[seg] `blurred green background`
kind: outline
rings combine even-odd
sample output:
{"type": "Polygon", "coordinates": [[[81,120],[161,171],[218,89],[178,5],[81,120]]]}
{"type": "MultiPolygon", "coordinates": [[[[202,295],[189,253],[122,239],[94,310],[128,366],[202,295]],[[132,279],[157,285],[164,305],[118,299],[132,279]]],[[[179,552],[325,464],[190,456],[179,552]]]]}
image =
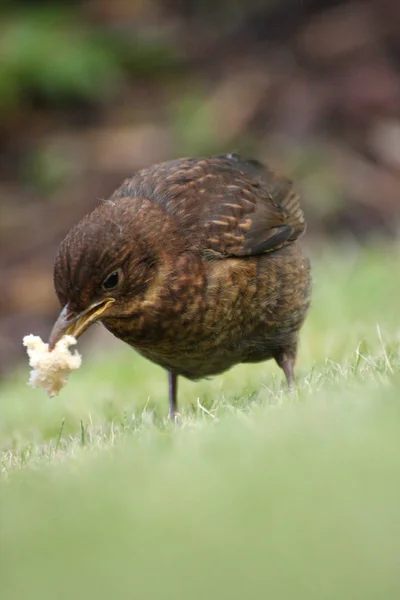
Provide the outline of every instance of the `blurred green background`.
{"type": "Polygon", "coordinates": [[[7,1],[2,2],[0,12],[0,274],[3,285],[0,297],[0,373],[5,376],[24,356],[20,338],[30,331],[46,337],[59,308],[52,287],[52,268],[57,246],[70,227],[136,169],[156,162],[180,156],[237,151],[264,160],[294,179],[301,191],[309,225],[306,243],[318,247],[326,242],[363,244],[396,236],[400,212],[400,6],[397,0],[342,1],[324,0],[226,0],[222,3],[209,0],[92,0],[85,2],[7,1]]]}

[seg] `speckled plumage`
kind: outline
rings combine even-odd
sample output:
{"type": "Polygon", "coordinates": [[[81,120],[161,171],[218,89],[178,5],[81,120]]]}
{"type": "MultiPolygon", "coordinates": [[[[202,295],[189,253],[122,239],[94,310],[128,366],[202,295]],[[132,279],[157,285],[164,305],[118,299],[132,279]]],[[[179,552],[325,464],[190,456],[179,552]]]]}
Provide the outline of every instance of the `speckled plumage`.
{"type": "MultiPolygon", "coordinates": [[[[202,159],[183,159],[156,165],[140,171],[124,182],[116,192],[73,228],[61,244],[54,271],[55,287],[62,306],[68,304],[68,315],[77,315],[95,303],[111,296],[114,300],[101,315],[102,322],[114,335],[131,345],[144,356],[167,369],[174,377],[180,375],[193,379],[220,373],[240,362],[257,362],[275,357],[291,384],[299,331],[308,310],[310,294],[310,264],[296,242],[305,230],[305,220],[291,182],[277,175],[256,161],[245,160],[235,155],[202,159]],[[119,269],[122,280],[116,290],[104,291],[101,284],[109,274],[119,269]]],[[[173,413],[177,403],[170,398],[173,413]]]]}

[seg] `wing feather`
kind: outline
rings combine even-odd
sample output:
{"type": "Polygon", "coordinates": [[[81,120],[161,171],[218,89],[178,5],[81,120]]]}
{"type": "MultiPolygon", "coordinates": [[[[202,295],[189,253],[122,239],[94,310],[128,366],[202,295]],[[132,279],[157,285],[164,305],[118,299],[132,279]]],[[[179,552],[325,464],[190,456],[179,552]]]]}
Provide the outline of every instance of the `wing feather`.
{"type": "Polygon", "coordinates": [[[296,240],[304,233],[306,225],[298,194],[294,189],[291,181],[278,175],[257,161],[243,159],[236,154],[200,159],[182,159],[157,165],[141,171],[128,180],[115,192],[114,197],[129,196],[144,196],[161,205],[168,214],[176,218],[183,236],[187,239],[187,245],[213,258],[249,256],[273,251],[296,240]]]}

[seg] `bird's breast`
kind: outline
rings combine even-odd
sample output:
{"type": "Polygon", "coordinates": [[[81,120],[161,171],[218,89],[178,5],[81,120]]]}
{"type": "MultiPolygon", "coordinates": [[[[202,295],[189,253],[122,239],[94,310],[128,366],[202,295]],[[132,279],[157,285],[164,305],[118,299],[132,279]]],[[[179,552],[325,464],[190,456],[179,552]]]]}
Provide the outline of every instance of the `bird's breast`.
{"type": "Polygon", "coordinates": [[[306,261],[298,252],[278,257],[257,257],[223,260],[212,263],[202,263],[198,257],[181,257],[175,269],[161,287],[158,294],[152,294],[152,303],[144,301],[141,308],[129,318],[108,320],[104,324],[116,336],[132,346],[148,359],[174,372],[195,379],[221,372],[240,362],[246,362],[256,356],[261,360],[270,358],[278,347],[292,340],[303,322],[309,301],[309,275],[306,261]]]}

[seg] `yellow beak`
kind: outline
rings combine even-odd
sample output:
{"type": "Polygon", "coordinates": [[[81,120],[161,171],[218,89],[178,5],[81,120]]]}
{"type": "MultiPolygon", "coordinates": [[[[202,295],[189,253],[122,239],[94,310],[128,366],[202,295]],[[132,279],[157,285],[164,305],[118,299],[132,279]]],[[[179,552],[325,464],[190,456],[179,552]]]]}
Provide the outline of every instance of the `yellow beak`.
{"type": "Polygon", "coordinates": [[[77,315],[70,312],[68,304],[63,308],[56,321],[50,334],[49,341],[49,349],[52,350],[57,342],[60,340],[63,335],[71,335],[77,338],[93,323],[98,320],[110,304],[114,303],[115,299],[113,298],[104,299],[91,305],[82,312],[77,315]]]}

